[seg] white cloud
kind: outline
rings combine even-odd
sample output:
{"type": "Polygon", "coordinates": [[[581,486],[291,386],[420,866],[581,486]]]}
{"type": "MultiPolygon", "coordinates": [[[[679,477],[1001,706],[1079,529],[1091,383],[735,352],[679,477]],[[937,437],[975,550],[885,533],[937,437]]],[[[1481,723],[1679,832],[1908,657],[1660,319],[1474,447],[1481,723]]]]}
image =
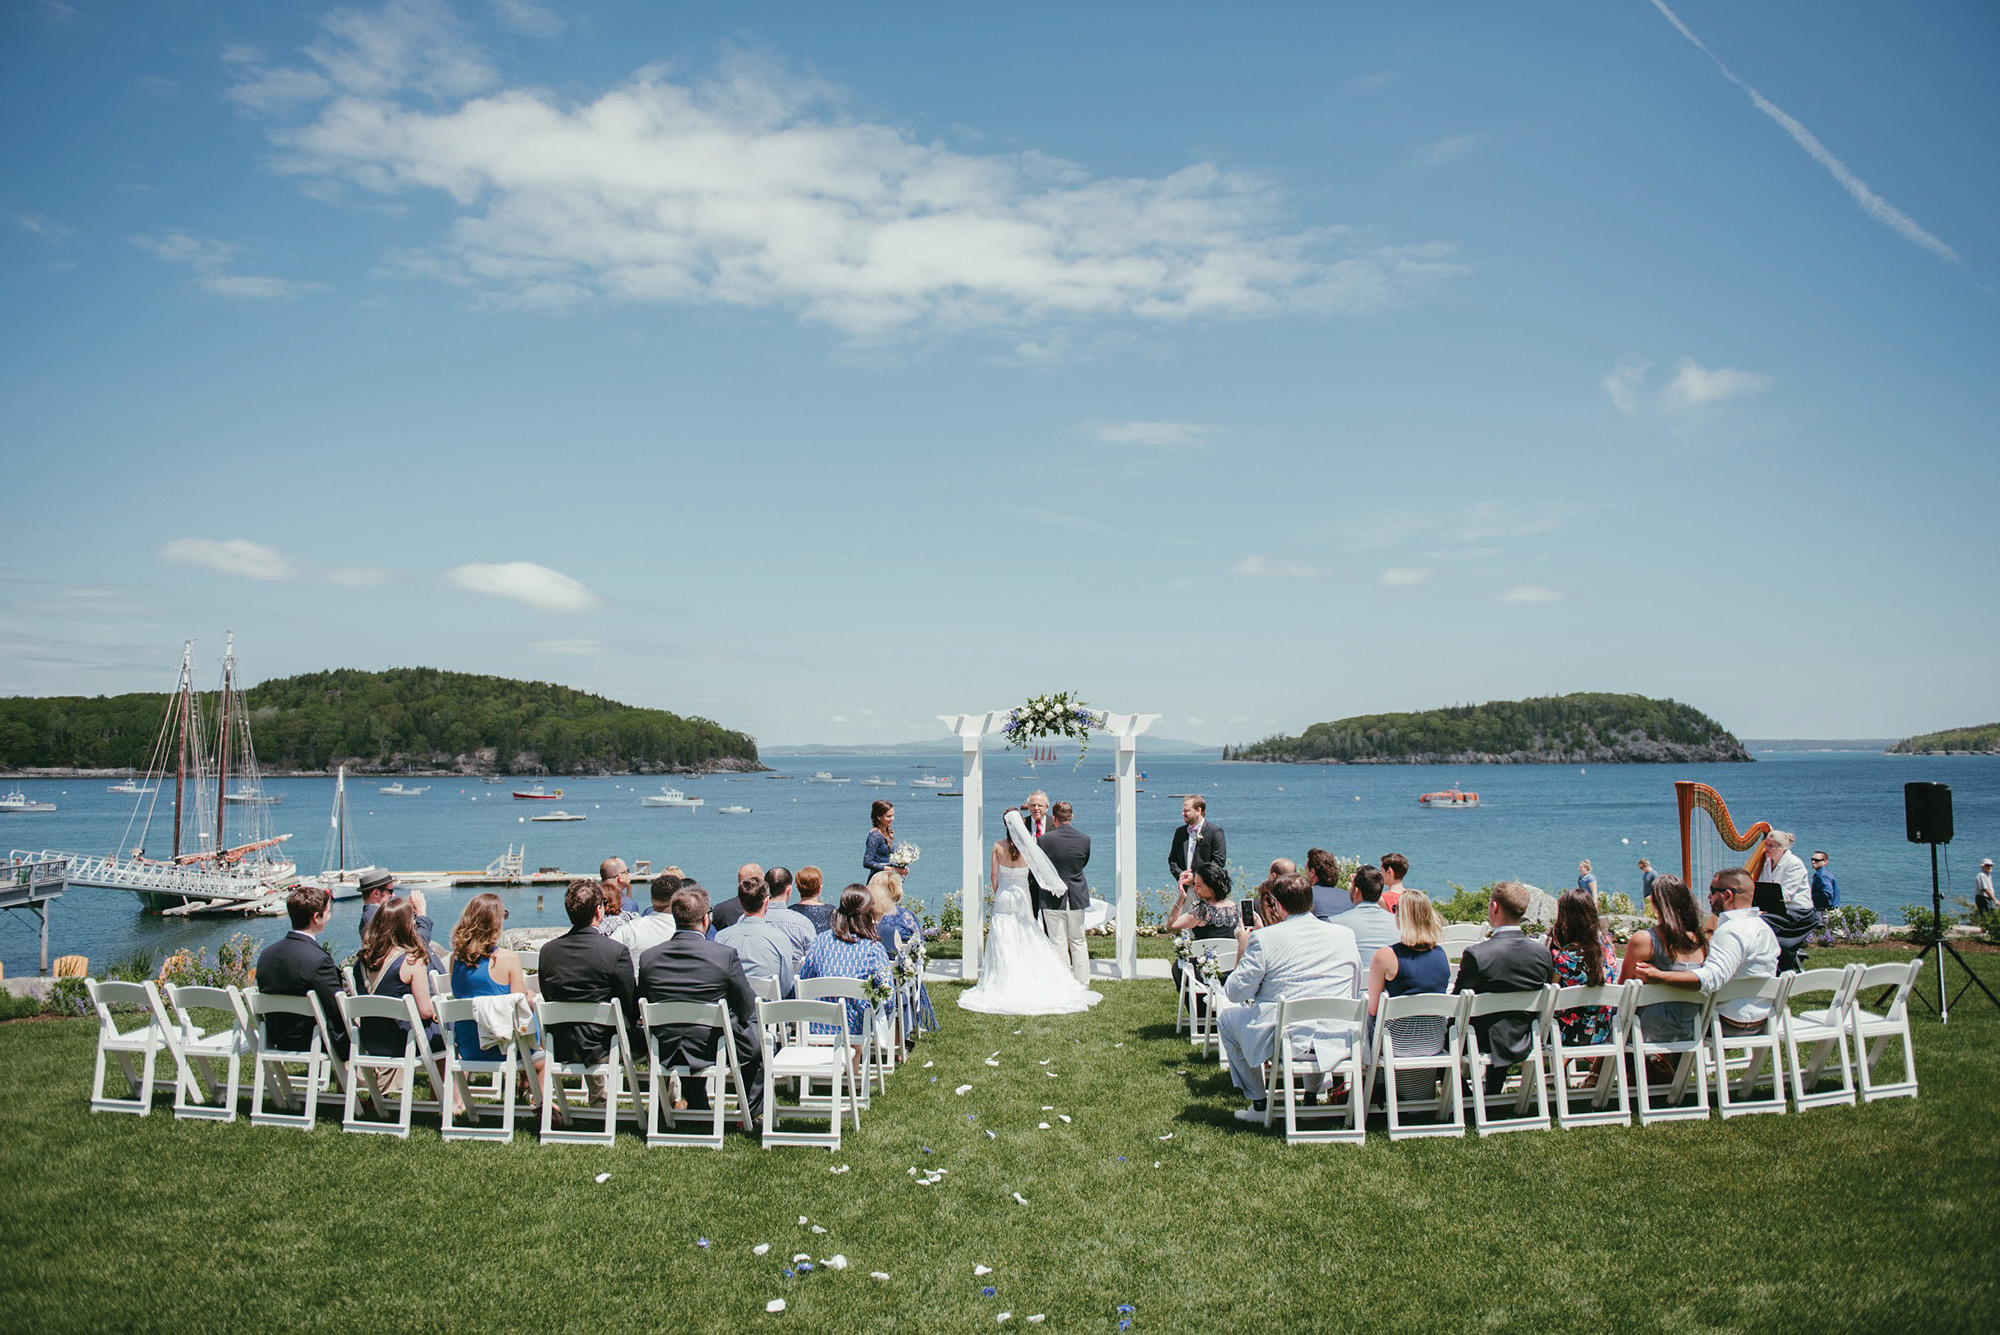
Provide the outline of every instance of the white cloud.
{"type": "Polygon", "coordinates": [[[1232,573],[1239,576],[1254,577],[1302,578],[1323,578],[1331,572],[1313,565],[1285,559],[1275,559],[1261,555],[1252,554],[1241,558],[1230,567],[1232,573]]]}
{"type": "Polygon", "coordinates": [[[1618,411],[1629,417],[1637,417],[1640,411],[1640,394],[1644,388],[1650,363],[1634,354],[1626,354],[1602,380],[1602,386],[1618,411]]]}
{"type": "Polygon", "coordinates": [[[184,538],[168,542],[161,549],[160,555],[168,561],[195,566],[222,573],[269,581],[296,578],[298,571],[290,559],[271,547],[244,539],[217,540],[204,538],[184,538]]]}
{"type": "Polygon", "coordinates": [[[566,21],[558,15],[525,0],[488,0],[497,23],[510,30],[527,36],[552,37],[561,33],[566,27],[566,21]]]}
{"type": "Polygon", "coordinates": [[[1722,62],[1679,18],[1662,0],[1652,0],[1655,6],[1687,40],[1709,57],[1724,77],[1744,91],[1757,108],[1772,119],[1846,190],[1863,211],[1910,241],[1957,265],[1962,263],[1956,251],[1876,194],[1802,124],[1774,104],[1722,62]]]}
{"type": "Polygon", "coordinates": [[[1664,407],[1679,410],[1694,409],[1746,394],[1760,392],[1769,387],[1772,379],[1767,375],[1728,368],[1703,368],[1690,359],[1682,359],[1676,377],[1661,390],[1660,401],[1664,407]]]}
{"type": "Polygon", "coordinates": [[[272,277],[239,275],[217,275],[198,280],[200,286],[219,295],[257,299],[288,299],[318,288],[319,284],[299,282],[272,277]]]}
{"type": "Polygon", "coordinates": [[[580,582],[544,566],[529,562],[462,565],[447,572],[447,579],[459,588],[514,600],[535,608],[548,611],[580,611],[595,606],[599,601],[596,595],[580,582]]]}
{"type": "Polygon", "coordinates": [[[843,725],[850,721],[845,715],[839,714],[831,716],[830,721],[832,724],[843,725]]]}
{"type": "Polygon", "coordinates": [[[189,265],[195,272],[198,286],[222,296],[258,299],[290,298],[320,288],[321,284],[269,277],[225,273],[241,251],[240,246],[211,238],[197,238],[187,233],[177,231],[158,238],[147,234],[133,235],[129,241],[165,262],[189,265]]]}
{"type": "Polygon", "coordinates": [[[1396,567],[1384,570],[1380,578],[1383,585],[1390,587],[1411,587],[1423,583],[1431,572],[1425,567],[1396,567]]]}
{"type": "MultiPolygon", "coordinates": [[[[325,83],[328,96],[307,124],[271,131],[288,153],[282,168],[303,177],[339,177],[372,192],[442,191],[460,214],[432,261],[506,303],[554,307],[597,298],[643,303],[785,307],[859,337],[923,326],[964,327],[1124,316],[1147,320],[1375,310],[1461,271],[1447,245],[1355,247],[1340,228],[1286,226],[1282,196],[1259,176],[1202,162],[1160,178],[1100,178],[1042,153],[978,154],[918,140],[900,126],[847,119],[832,108],[833,93],[811,81],[731,56],[708,78],[677,81],[657,66],[588,101],[571,101],[546,88],[489,88],[493,71],[433,5],[398,4],[373,17],[341,10],[282,91],[288,98],[325,83]]],[[[258,110],[280,110],[271,69],[246,64],[237,100],[258,110]]]]}
{"type": "Polygon", "coordinates": [[[66,243],[73,235],[73,228],[37,213],[15,214],[15,221],[22,227],[47,242],[58,245],[66,243]]]}
{"type": "Polygon", "coordinates": [[[1487,136],[1480,134],[1464,134],[1435,141],[1420,147],[1416,155],[1418,165],[1427,168],[1435,168],[1449,165],[1464,159],[1484,145],[1487,136]]]}
{"type": "Polygon", "coordinates": [[[1097,423],[1085,428],[1099,440],[1107,443],[1165,447],[1196,447],[1204,444],[1214,428],[1197,423],[1166,421],[1131,421],[1116,423],[1097,423]]]}
{"type": "Polygon", "coordinates": [[[1559,591],[1538,585],[1516,585],[1505,591],[1500,597],[1500,601],[1508,603],[1547,603],[1560,600],[1562,595],[1559,591]]]}
{"type": "Polygon", "coordinates": [[[610,648],[597,639],[583,638],[557,638],[532,642],[530,648],[539,653],[559,655],[595,655],[608,653],[610,648]]]}

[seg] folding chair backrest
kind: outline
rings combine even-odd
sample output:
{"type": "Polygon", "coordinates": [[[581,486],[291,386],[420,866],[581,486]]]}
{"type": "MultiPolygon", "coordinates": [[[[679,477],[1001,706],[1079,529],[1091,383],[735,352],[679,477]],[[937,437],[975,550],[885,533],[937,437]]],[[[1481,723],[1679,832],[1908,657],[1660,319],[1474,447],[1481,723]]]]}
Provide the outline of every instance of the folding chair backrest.
{"type": "Polygon", "coordinates": [[[1379,1001],[1377,1018],[1379,1024],[1394,1019],[1417,1017],[1440,1017],[1449,1020],[1461,1019],[1471,994],[1461,993],[1417,993],[1397,996],[1385,995],[1379,1001]]]}
{"type": "Polygon", "coordinates": [[[460,1060],[477,1060],[475,1054],[481,1050],[475,1038],[475,1047],[461,1052],[456,1042],[457,1024],[461,1022],[476,1022],[476,1015],[471,998],[439,1000],[436,1004],[439,1023],[446,1043],[451,1044],[451,1050],[460,1060]]]}
{"type": "Polygon", "coordinates": [[[524,948],[517,951],[524,973],[535,974],[539,972],[539,950],[535,948],[524,948]]]}
{"type": "Polygon", "coordinates": [[[189,1034],[197,1028],[193,1023],[190,1012],[197,1009],[222,1011],[229,1016],[232,1027],[238,1026],[239,1014],[235,989],[168,983],[165,989],[165,996],[172,1011],[174,1024],[182,1035],[189,1034]]]}
{"type": "Polygon", "coordinates": [[[1922,960],[1912,960],[1906,963],[1877,964],[1863,967],[1857,978],[1855,1005],[1879,1018],[1898,1018],[1905,1010],[1908,997],[1920,972],[1922,960]],[[1870,994],[1885,986],[1897,989],[1881,1008],[1873,1004],[1870,994]]]}
{"type": "Polygon", "coordinates": [[[1705,1042],[1713,996],[1688,989],[1657,983],[1634,982],[1635,989],[1626,1003],[1628,1016],[1636,1025],[1639,1009],[1660,1004],[1683,1004],[1696,1006],[1698,1011],[1694,1037],[1684,1041],[1690,1044],[1705,1042]]]}
{"type": "MultiPolygon", "coordinates": [[[[799,999],[798,1000],[758,1001],[759,1020],[767,1052],[770,1045],[773,1029],[785,1029],[788,1035],[808,1033],[812,1025],[835,1026],[842,1041],[851,1041],[847,1023],[847,1009],[840,1000],[799,999]]],[[[829,980],[801,980],[801,986],[810,981],[833,981],[829,980]]]]}
{"type": "Polygon", "coordinates": [[[1543,1015],[1548,1009],[1556,987],[1551,984],[1531,991],[1464,993],[1467,998],[1466,1019],[1482,1018],[1503,1014],[1543,1015]]]}
{"type": "Polygon", "coordinates": [[[1334,1022],[1363,1023],[1368,1019],[1366,998],[1317,997],[1309,996],[1279,999],[1276,1023],[1282,1028],[1299,1023],[1330,1021],[1334,1022]]]}
{"type": "Polygon", "coordinates": [[[86,986],[100,1020],[100,1030],[106,1036],[117,1036],[120,1032],[111,1010],[113,1006],[126,1005],[138,1007],[141,1013],[137,1023],[126,1034],[157,1024],[156,994],[149,991],[151,984],[98,980],[85,978],[86,986]]]}
{"type": "Polygon", "coordinates": [[[1827,993],[1829,1007],[1844,1009],[1847,998],[1851,996],[1848,985],[1859,976],[1860,966],[1850,965],[1838,968],[1830,967],[1806,970],[1789,975],[1788,1002],[1794,1002],[1804,997],[1827,993]]]}
{"type": "Polygon", "coordinates": [[[642,1024],[649,1030],[662,1025],[676,1025],[708,1027],[727,1031],[731,1022],[726,1001],[719,1000],[712,1002],[663,1002],[641,1001],[642,1024]]]}
{"type": "Polygon", "coordinates": [[[756,974],[747,974],[753,996],[761,1000],[777,1001],[783,999],[779,980],[775,977],[756,974]]]}
{"type": "Polygon", "coordinates": [[[1600,986],[1577,985],[1558,987],[1552,1001],[1552,1009],[1557,1012],[1572,1009],[1585,1009],[1602,1006],[1618,1012],[1627,1004],[1631,985],[1608,983],[1600,986]]]}
{"type": "Polygon", "coordinates": [[[1718,1008],[1727,1003],[1748,999],[1770,1003],[1771,1009],[1770,1015],[1775,1016],[1778,1008],[1785,1004],[1794,974],[1781,974],[1774,977],[1743,977],[1730,980],[1716,989],[1712,996],[1712,1008],[1718,1008]]]}
{"type": "Polygon", "coordinates": [[[862,979],[843,977],[824,977],[797,980],[795,994],[798,1000],[815,1000],[835,997],[865,1001],[869,999],[862,979]]]}
{"type": "Polygon", "coordinates": [[[1476,943],[1485,939],[1487,932],[1486,928],[1477,924],[1446,924],[1438,943],[1442,945],[1458,944],[1462,945],[1476,943]]]}
{"type": "Polygon", "coordinates": [[[595,1024],[623,1027],[618,1003],[612,1001],[594,1002],[558,1002],[542,998],[537,1000],[539,1016],[545,1026],[576,1024],[595,1024]]]}
{"type": "MultiPolygon", "coordinates": [[[[311,995],[299,996],[266,993],[254,987],[243,994],[254,1020],[262,1022],[275,1013],[311,1018],[315,1021],[314,1039],[316,1043],[322,1041],[326,1033],[326,1020],[321,1011],[316,997],[311,995]]],[[[277,1051],[269,1044],[267,1034],[263,1046],[268,1050],[277,1051]]]]}
{"type": "Polygon", "coordinates": [[[412,994],[393,997],[364,995],[340,997],[352,1040],[357,1046],[360,1042],[360,1026],[363,1019],[375,1019],[406,1023],[412,1026],[413,1035],[422,1031],[423,1025],[412,994]]]}

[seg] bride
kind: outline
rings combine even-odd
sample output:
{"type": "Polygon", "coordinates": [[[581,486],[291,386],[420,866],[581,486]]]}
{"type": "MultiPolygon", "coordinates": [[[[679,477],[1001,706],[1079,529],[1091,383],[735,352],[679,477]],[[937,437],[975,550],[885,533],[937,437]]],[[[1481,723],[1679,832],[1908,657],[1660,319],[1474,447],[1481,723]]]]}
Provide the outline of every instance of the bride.
{"type": "Polygon", "coordinates": [[[1075,979],[1069,964],[1033,917],[1029,880],[1030,871],[1046,885],[1059,884],[1056,869],[1029,834],[1018,810],[1008,809],[1004,817],[1006,832],[992,849],[991,882],[994,892],[992,919],[982,959],[980,982],[960,995],[959,1006],[976,1012],[1018,1015],[1080,1013],[1103,999],[1075,979]]]}

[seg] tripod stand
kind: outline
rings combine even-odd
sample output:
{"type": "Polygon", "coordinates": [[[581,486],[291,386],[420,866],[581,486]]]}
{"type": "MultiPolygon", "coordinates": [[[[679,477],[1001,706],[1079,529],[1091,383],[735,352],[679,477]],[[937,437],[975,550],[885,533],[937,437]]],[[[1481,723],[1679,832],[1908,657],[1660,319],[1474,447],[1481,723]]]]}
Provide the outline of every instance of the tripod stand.
{"type": "MultiPolygon", "coordinates": [[[[1975,984],[2000,1009],[2000,1000],[1971,969],[1965,960],[1946,938],[1942,921],[1941,894],[1938,866],[1938,843],[1932,840],[1929,844],[1933,885],[1934,938],[1924,946],[1919,956],[1919,964],[1935,950],[1939,998],[1936,1008],[1941,1024],[1948,1024],[1950,1006],[1975,984]],[[1943,955],[1947,952],[1965,970],[1968,979],[1956,997],[1947,997],[1943,955]]],[[[1913,988],[1910,995],[1928,1005],[1929,1001],[1913,988]]]]}

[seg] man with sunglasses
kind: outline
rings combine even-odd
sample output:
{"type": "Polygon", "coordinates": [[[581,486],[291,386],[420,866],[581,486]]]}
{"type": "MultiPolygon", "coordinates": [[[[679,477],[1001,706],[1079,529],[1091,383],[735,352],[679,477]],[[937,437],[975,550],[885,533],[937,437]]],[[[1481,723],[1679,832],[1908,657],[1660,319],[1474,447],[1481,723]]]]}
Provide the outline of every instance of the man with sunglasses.
{"type": "Polygon", "coordinates": [[[1828,869],[1828,856],[1824,851],[1816,850],[1811,854],[1810,889],[1814,908],[1822,913],[1840,907],[1840,897],[1836,879],[1828,869]]]}
{"type": "MultiPolygon", "coordinates": [[[[1712,993],[1736,978],[1768,978],[1776,976],[1779,959],[1779,940],[1754,905],[1755,881],[1746,868],[1730,867],[1716,873],[1709,888],[1709,903],[1719,918],[1703,962],[1694,969],[1666,971],[1648,962],[1637,965],[1642,981],[1712,993]]],[[[1768,1002],[1740,997],[1718,1008],[1720,1022],[1727,1033],[1740,1034],[1761,1032],[1771,1010],[1768,1002]]]]}

